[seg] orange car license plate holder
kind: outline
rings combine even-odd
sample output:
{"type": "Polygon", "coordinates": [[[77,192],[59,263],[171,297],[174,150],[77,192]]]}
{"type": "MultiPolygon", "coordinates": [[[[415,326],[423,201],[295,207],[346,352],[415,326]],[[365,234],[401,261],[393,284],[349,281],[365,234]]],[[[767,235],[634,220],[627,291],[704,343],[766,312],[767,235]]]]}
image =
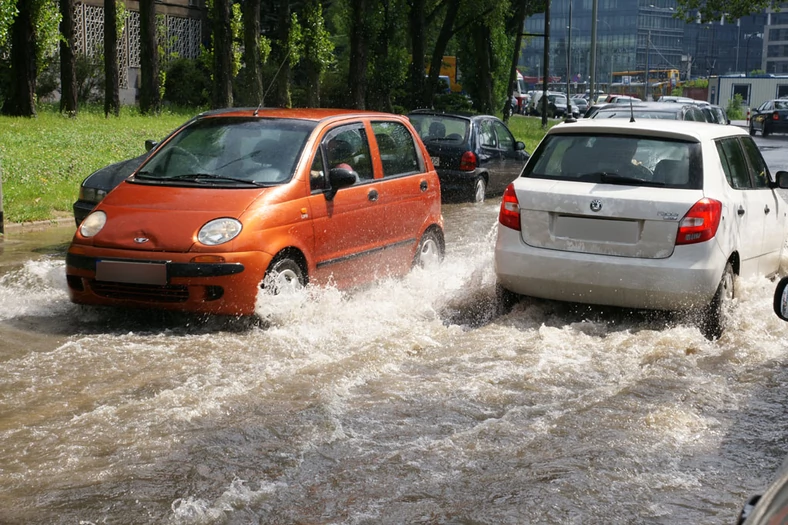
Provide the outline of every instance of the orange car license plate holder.
{"type": "Polygon", "coordinates": [[[136,284],[163,285],[167,285],[167,267],[166,263],[158,262],[140,262],[124,261],[98,260],[96,263],[96,280],[103,281],[118,282],[136,284]]]}

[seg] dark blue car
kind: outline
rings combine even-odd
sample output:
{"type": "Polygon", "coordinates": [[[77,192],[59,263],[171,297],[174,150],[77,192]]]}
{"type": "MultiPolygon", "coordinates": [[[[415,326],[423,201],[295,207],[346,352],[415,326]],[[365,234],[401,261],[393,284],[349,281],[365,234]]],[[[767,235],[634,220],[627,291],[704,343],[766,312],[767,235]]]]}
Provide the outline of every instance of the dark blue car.
{"type": "Polygon", "coordinates": [[[474,202],[483,202],[486,195],[502,194],[508,184],[518,177],[530,155],[526,152],[524,143],[516,140],[504,123],[495,116],[451,113],[429,110],[417,110],[410,113],[408,117],[418,132],[428,151],[440,179],[442,197],[457,197],[474,202]]]}

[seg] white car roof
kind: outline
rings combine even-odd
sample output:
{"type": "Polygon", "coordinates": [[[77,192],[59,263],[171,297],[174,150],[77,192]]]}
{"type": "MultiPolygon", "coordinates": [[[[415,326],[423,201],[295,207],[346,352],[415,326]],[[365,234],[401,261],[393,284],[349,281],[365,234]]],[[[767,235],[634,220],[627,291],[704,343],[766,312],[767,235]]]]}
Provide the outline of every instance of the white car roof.
{"type": "Polygon", "coordinates": [[[733,136],[747,136],[747,132],[737,126],[724,126],[717,124],[689,121],[643,119],[639,121],[631,122],[623,119],[582,119],[575,122],[563,122],[554,126],[548,131],[548,135],[581,133],[588,134],[616,134],[646,136],[658,138],[670,138],[698,142],[733,136]]]}

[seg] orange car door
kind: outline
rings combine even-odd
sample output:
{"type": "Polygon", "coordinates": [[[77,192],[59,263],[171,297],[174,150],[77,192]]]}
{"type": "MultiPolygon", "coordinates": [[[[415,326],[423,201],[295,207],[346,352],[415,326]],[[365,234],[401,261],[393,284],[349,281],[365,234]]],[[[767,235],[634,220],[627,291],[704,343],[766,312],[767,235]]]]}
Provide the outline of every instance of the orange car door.
{"type": "Polygon", "coordinates": [[[380,256],[381,239],[380,232],[384,225],[380,200],[380,183],[375,180],[368,138],[363,121],[332,128],[326,132],[312,162],[310,206],[315,233],[314,250],[316,268],[315,281],[323,284],[333,282],[342,286],[358,284],[370,280],[380,256]],[[358,180],[351,186],[340,189],[332,194],[328,174],[333,167],[350,168],[358,174],[358,180]]]}
{"type": "Polygon", "coordinates": [[[371,124],[379,154],[380,167],[383,177],[381,184],[381,201],[384,206],[387,227],[386,242],[387,261],[392,269],[396,268],[396,273],[406,273],[410,268],[421,231],[433,205],[440,200],[440,189],[437,177],[427,174],[423,156],[419,154],[414,135],[404,123],[394,120],[374,120],[371,124]]]}

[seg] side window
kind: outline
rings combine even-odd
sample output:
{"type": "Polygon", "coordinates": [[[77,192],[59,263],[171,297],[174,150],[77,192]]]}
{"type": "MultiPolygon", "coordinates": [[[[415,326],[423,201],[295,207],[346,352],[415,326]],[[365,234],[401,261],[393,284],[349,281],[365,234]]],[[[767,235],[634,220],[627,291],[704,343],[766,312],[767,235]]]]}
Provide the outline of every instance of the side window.
{"type": "Polygon", "coordinates": [[[729,184],[734,188],[739,189],[747,189],[751,188],[751,183],[745,157],[737,139],[733,138],[718,140],[716,144],[722,166],[729,184]]]}
{"type": "Polygon", "coordinates": [[[498,121],[493,121],[493,127],[497,135],[498,140],[499,148],[503,150],[514,150],[514,139],[511,133],[504,124],[498,121]]]}
{"type": "Polygon", "coordinates": [[[372,127],[378,147],[383,167],[383,177],[389,177],[406,174],[423,172],[424,170],[419,161],[413,136],[406,126],[399,122],[384,121],[380,122],[372,122],[372,127]]]}
{"type": "Polygon", "coordinates": [[[368,141],[364,127],[361,123],[339,127],[329,132],[324,140],[324,146],[328,170],[337,167],[344,167],[354,170],[361,180],[370,180],[374,178],[368,141]]]}
{"type": "Polygon", "coordinates": [[[755,188],[768,188],[770,179],[771,179],[767,166],[757,146],[749,136],[741,139],[742,144],[749,163],[755,188]]]}
{"type": "Polygon", "coordinates": [[[316,191],[323,190],[328,188],[327,174],[322,153],[318,151],[310,169],[310,187],[312,191],[316,191]]]}
{"type": "Polygon", "coordinates": [[[488,120],[484,120],[479,123],[479,137],[481,146],[486,147],[497,148],[497,144],[494,132],[493,133],[492,123],[488,120]]]}

